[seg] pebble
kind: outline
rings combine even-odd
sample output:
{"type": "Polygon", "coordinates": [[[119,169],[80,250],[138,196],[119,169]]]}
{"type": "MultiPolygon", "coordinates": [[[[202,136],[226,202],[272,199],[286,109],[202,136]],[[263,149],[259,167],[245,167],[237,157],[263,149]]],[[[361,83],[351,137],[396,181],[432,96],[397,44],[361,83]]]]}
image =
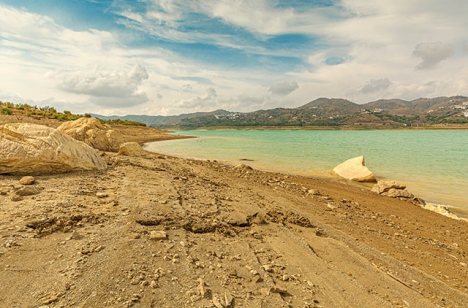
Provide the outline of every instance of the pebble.
{"type": "Polygon", "coordinates": [[[35,183],[35,178],[31,176],[25,176],[23,177],[19,180],[19,182],[20,184],[25,185],[31,185],[35,183]]]}
{"type": "Polygon", "coordinates": [[[18,195],[14,195],[11,197],[11,201],[20,201],[24,199],[20,196],[18,195]]]}
{"type": "Polygon", "coordinates": [[[164,231],[151,231],[150,234],[150,239],[154,240],[158,240],[167,239],[167,233],[164,231]]]}

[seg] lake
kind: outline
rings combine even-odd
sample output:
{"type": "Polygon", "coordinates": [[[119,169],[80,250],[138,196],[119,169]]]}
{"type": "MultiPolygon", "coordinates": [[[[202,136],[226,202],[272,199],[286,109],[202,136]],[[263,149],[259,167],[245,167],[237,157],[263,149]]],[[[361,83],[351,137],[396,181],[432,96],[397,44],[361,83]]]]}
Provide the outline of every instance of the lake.
{"type": "Polygon", "coordinates": [[[468,211],[468,130],[371,130],[367,131],[319,130],[195,130],[173,132],[180,135],[195,136],[199,138],[148,143],[145,147],[146,150],[174,156],[207,160],[215,160],[235,165],[245,163],[257,169],[308,176],[332,177],[331,171],[334,167],[352,157],[364,155],[367,166],[379,180],[393,180],[407,185],[407,190],[428,202],[462,208],[468,211]]]}

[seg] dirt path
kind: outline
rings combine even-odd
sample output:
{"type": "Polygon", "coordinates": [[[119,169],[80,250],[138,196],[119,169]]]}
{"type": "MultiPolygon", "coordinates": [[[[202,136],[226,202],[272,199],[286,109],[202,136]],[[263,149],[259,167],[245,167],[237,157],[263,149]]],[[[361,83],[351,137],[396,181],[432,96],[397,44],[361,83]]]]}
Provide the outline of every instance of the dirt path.
{"type": "Polygon", "coordinates": [[[344,183],[261,172],[244,167],[230,167],[211,162],[194,161],[155,155],[145,158],[125,157],[107,153],[105,157],[110,165],[108,171],[36,177],[39,186],[45,188],[39,194],[25,197],[20,201],[11,201],[14,186],[19,186],[19,176],[0,176],[0,307],[465,307],[468,299],[467,223],[450,219],[405,202],[372,194],[368,190],[344,183]]]}

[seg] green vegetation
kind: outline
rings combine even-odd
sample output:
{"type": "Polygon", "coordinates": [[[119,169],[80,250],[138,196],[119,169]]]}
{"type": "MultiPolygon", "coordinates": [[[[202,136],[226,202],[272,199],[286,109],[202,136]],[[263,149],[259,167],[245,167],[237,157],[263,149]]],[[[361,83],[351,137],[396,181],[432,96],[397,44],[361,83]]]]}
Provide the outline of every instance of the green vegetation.
{"type": "MultiPolygon", "coordinates": [[[[0,101],[0,109],[2,115],[23,115],[28,117],[32,117],[38,119],[44,118],[51,119],[55,119],[59,121],[73,121],[78,119],[82,117],[92,117],[89,113],[82,115],[72,114],[70,111],[66,110],[62,112],[58,112],[54,107],[46,106],[43,107],[31,106],[27,104],[16,104],[9,102],[4,102],[0,101]]],[[[117,120],[100,120],[102,123],[124,125],[142,126],[146,126],[146,124],[135,121],[125,120],[115,119],[117,120]]]]}
{"type": "Polygon", "coordinates": [[[2,114],[5,115],[11,115],[14,113],[10,110],[12,109],[6,108],[2,108],[2,114]]]}
{"type": "Polygon", "coordinates": [[[123,120],[119,119],[109,120],[99,119],[101,123],[106,124],[121,125],[140,126],[146,126],[146,124],[140,122],[128,120],[123,120]]]}

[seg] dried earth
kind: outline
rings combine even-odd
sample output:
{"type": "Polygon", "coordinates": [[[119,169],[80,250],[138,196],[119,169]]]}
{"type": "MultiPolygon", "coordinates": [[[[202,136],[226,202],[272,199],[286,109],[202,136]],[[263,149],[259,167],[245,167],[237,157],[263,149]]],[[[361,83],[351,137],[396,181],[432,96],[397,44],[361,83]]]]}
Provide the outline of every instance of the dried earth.
{"type": "Polygon", "coordinates": [[[37,175],[32,186],[19,184],[22,176],[0,175],[0,307],[339,307],[465,307],[468,302],[468,224],[423,209],[413,204],[373,193],[367,188],[345,181],[291,176],[253,170],[246,166],[228,166],[212,161],[195,161],[153,154],[143,157],[129,157],[111,153],[101,153],[109,165],[106,171],[81,172],[53,175],[37,175]]]}

